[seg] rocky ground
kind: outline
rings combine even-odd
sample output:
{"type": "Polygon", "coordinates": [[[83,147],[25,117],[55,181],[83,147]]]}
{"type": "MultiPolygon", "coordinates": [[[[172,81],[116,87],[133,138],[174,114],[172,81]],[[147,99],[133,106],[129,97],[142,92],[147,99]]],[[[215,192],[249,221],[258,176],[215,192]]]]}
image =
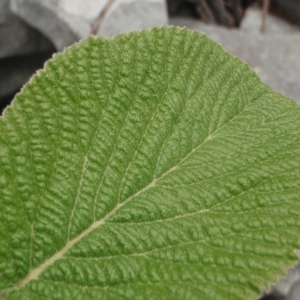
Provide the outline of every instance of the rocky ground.
{"type": "MultiPolygon", "coordinates": [[[[266,31],[263,35],[259,30],[261,23],[261,10],[254,8],[247,9],[246,14],[239,29],[229,29],[219,26],[207,25],[198,20],[187,18],[168,18],[166,0],[110,0],[110,7],[106,7],[107,0],[88,1],[72,0],[0,0],[0,112],[6,104],[10,102],[14,95],[36,70],[42,67],[45,60],[51,57],[54,52],[60,51],[65,47],[88,36],[91,32],[103,36],[111,36],[115,34],[165,24],[184,26],[196,30],[200,30],[219,43],[228,51],[250,65],[263,81],[276,91],[300,103],[300,31],[299,27],[291,25],[279,18],[272,16],[267,17],[266,31]],[[103,16],[102,11],[107,8],[107,13],[103,16]]],[[[300,266],[289,272],[289,280],[280,280],[279,285],[272,288],[272,295],[267,296],[263,299],[300,300],[300,266]]]]}

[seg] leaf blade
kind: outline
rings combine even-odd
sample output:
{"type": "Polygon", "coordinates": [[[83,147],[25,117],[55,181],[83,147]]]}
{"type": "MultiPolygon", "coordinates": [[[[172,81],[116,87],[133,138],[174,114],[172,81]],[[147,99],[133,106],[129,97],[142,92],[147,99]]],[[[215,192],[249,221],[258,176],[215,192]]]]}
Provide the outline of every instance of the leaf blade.
{"type": "Polygon", "coordinates": [[[57,56],[27,85],[1,120],[1,136],[6,136],[1,142],[2,183],[14,182],[4,189],[2,204],[4,211],[1,225],[3,229],[8,215],[11,219],[6,231],[4,249],[10,249],[13,258],[5,258],[4,265],[13,275],[2,272],[5,279],[4,289],[14,285],[14,290],[8,295],[13,299],[36,295],[43,297],[55,293],[56,297],[72,298],[86,292],[92,297],[143,297],[149,299],[159,296],[204,299],[208,297],[217,299],[255,297],[263,284],[267,284],[297,259],[293,251],[299,247],[299,222],[297,217],[299,192],[299,106],[268,90],[248,68],[205,37],[195,32],[173,28],[157,28],[150,31],[121,35],[112,40],[91,38],[57,56]],[[264,274],[264,268],[271,268],[270,274],[264,274]],[[15,174],[6,166],[15,166],[15,174]],[[274,258],[280,258],[280,263],[274,263],[274,258]]]}

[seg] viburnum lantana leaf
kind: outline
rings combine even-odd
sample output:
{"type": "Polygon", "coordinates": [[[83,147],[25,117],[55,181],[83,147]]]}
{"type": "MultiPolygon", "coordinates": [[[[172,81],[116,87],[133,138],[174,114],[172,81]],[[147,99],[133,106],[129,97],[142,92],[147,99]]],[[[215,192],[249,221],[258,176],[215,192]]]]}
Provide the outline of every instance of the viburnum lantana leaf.
{"type": "Polygon", "coordinates": [[[244,64],[224,51],[221,47],[200,33],[173,27],[162,27],[118,36],[112,39],[92,37],[69,48],[49,61],[43,70],[33,77],[4,112],[0,124],[0,299],[254,299],[298,260],[295,251],[300,249],[300,106],[272,91],[244,64]]]}

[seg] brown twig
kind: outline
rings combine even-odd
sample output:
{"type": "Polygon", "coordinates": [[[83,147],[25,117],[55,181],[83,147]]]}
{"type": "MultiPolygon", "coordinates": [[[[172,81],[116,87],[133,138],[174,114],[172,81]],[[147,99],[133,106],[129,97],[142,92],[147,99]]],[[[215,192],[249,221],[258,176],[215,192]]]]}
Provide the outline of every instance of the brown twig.
{"type": "Polygon", "coordinates": [[[270,0],[263,0],[263,9],[262,22],[260,30],[262,34],[263,32],[264,34],[266,27],[266,21],[267,15],[269,11],[270,4],[270,0]]]}
{"type": "Polygon", "coordinates": [[[198,15],[204,22],[208,23],[224,25],[228,27],[234,27],[239,25],[240,19],[242,14],[242,10],[240,0],[199,0],[195,2],[196,6],[196,11],[198,15]]]}
{"type": "Polygon", "coordinates": [[[243,13],[243,11],[240,5],[240,1],[238,0],[233,0],[232,3],[232,14],[234,18],[234,22],[235,26],[239,27],[240,25],[241,20],[243,13]]]}
{"type": "Polygon", "coordinates": [[[106,14],[111,7],[115,1],[116,0],[108,0],[105,6],[98,16],[95,19],[92,23],[91,26],[90,35],[96,35],[98,32],[101,24],[106,14]]]}
{"type": "Polygon", "coordinates": [[[234,26],[234,22],[233,18],[229,13],[225,6],[225,4],[223,0],[212,0],[214,1],[209,1],[210,5],[212,8],[214,12],[215,18],[218,24],[225,25],[229,27],[233,27],[234,26]]]}
{"type": "Polygon", "coordinates": [[[200,1],[200,2],[196,4],[196,10],[198,14],[203,21],[203,22],[208,23],[214,23],[216,22],[213,14],[212,13],[210,8],[206,1],[206,0],[204,1],[200,1]]]}

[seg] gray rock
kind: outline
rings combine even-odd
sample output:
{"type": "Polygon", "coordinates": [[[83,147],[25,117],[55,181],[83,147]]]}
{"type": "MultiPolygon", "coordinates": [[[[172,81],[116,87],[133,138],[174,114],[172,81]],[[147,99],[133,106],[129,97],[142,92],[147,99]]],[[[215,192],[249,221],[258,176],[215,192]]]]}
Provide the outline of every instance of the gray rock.
{"type": "MultiPolygon", "coordinates": [[[[33,27],[37,29],[41,32],[53,43],[57,50],[62,50],[66,46],[70,45],[75,42],[79,40],[79,36],[75,34],[70,26],[67,21],[69,16],[64,16],[64,12],[59,10],[59,0],[45,0],[41,1],[37,0],[11,0],[10,5],[11,11],[33,27]]],[[[80,22],[78,25],[80,26],[80,22]]]]}
{"type": "Polygon", "coordinates": [[[30,55],[14,57],[7,58],[1,60],[0,77],[0,107],[3,107],[2,102],[3,98],[18,91],[30,78],[34,73],[34,72],[43,67],[44,62],[51,57],[53,51],[46,51],[48,52],[36,53],[30,55]]]}
{"type": "Polygon", "coordinates": [[[112,36],[116,34],[121,33],[128,32],[134,30],[146,29],[155,26],[163,25],[168,24],[168,20],[166,2],[163,0],[149,0],[145,1],[135,0],[126,0],[120,1],[117,0],[108,12],[103,21],[98,32],[98,35],[107,36],[112,36]]]}
{"type": "Polygon", "coordinates": [[[9,14],[10,13],[9,8],[9,0],[2,0],[0,3],[0,24],[3,24],[5,22],[7,18],[7,14],[9,14]]]}
{"type": "Polygon", "coordinates": [[[269,31],[272,27],[267,27],[267,34],[262,34],[258,31],[250,32],[246,30],[228,29],[222,27],[207,25],[199,21],[180,18],[172,18],[170,21],[171,24],[179,26],[185,26],[194,30],[198,30],[204,32],[211,38],[222,45],[228,51],[250,65],[250,66],[259,76],[262,80],[274,90],[285,95],[300,103],[300,87],[299,83],[300,73],[300,33],[296,32],[283,34],[269,31]]]}
{"type": "Polygon", "coordinates": [[[22,85],[28,81],[28,80],[37,69],[42,67],[44,60],[50,57],[55,50],[52,44],[39,32],[27,24],[18,17],[12,14],[9,8],[9,0],[0,0],[0,61],[1,65],[0,70],[0,108],[4,107],[5,98],[19,90],[22,85]]]}
{"type": "Polygon", "coordinates": [[[9,4],[8,0],[1,0],[0,3],[0,59],[5,57],[9,57],[15,55],[22,55],[39,52],[46,51],[53,48],[50,42],[41,34],[36,30],[32,28],[25,23],[20,19],[11,13],[9,9],[9,4]]]}
{"type": "Polygon", "coordinates": [[[299,300],[300,298],[300,263],[293,268],[289,270],[286,278],[280,278],[279,282],[274,286],[272,286],[271,290],[271,294],[278,295],[282,295],[282,299],[285,300],[299,300]]]}
{"type": "Polygon", "coordinates": [[[287,297],[286,296],[286,300],[299,300],[300,298],[300,280],[299,280],[295,282],[294,283],[291,288],[287,297]]]}
{"type": "MultiPolygon", "coordinates": [[[[294,33],[299,34],[299,27],[295,25],[289,23],[284,20],[269,14],[266,19],[266,34],[287,34],[294,33]]],[[[254,7],[246,10],[246,12],[241,24],[240,29],[245,32],[259,33],[262,21],[262,10],[258,8],[254,7]]]]}
{"type": "MultiPolygon", "coordinates": [[[[59,50],[81,39],[85,38],[90,34],[92,25],[106,5],[107,0],[92,1],[72,0],[10,0],[10,6],[12,11],[32,26],[36,28],[44,34],[55,46],[59,50]]],[[[98,33],[100,35],[107,36],[111,36],[117,33],[146,28],[157,25],[167,24],[167,12],[166,5],[164,0],[116,0],[104,18],[98,33]]]]}

